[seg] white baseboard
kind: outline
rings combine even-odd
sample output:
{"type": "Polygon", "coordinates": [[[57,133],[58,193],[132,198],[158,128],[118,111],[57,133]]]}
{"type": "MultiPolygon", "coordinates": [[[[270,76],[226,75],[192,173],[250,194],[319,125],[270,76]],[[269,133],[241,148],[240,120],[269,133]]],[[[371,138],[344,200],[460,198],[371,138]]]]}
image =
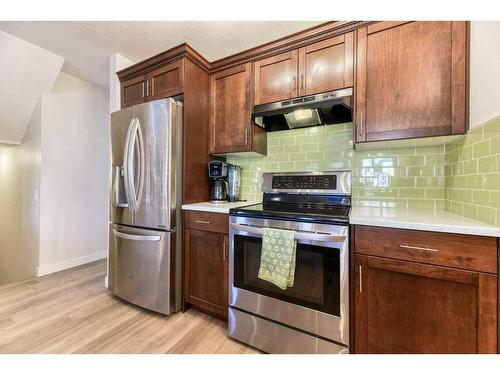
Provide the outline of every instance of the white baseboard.
{"type": "Polygon", "coordinates": [[[0,144],[9,145],[18,146],[16,145],[21,145],[21,143],[19,142],[7,140],[4,140],[0,139],[0,144]]]}
{"type": "Polygon", "coordinates": [[[36,276],[39,277],[43,276],[64,270],[82,265],[88,263],[107,258],[107,250],[90,254],[80,257],[53,264],[45,265],[41,267],[36,267],[36,276]]]}

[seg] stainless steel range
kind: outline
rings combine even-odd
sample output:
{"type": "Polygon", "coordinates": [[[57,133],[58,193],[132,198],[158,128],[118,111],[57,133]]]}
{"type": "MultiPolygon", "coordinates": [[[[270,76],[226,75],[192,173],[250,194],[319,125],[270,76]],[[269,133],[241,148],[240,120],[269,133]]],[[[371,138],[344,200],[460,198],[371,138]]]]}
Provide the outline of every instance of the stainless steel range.
{"type": "Polygon", "coordinates": [[[269,353],[349,353],[349,300],[348,296],[349,264],[349,231],[348,220],[351,201],[351,173],[346,171],[334,172],[279,173],[264,174],[262,204],[230,210],[230,279],[229,336],[269,353]],[[263,228],[272,228],[293,230],[297,241],[296,254],[295,281],[293,287],[283,290],[266,281],[258,278],[261,254],[263,228]]]}

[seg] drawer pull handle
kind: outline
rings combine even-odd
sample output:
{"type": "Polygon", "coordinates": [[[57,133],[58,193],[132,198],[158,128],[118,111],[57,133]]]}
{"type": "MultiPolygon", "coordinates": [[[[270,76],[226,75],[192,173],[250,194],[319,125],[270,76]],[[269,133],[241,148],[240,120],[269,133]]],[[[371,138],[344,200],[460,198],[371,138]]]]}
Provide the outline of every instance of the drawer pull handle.
{"type": "Polygon", "coordinates": [[[196,223],[203,224],[211,224],[211,223],[210,221],[200,220],[195,220],[196,223]]]}
{"type": "Polygon", "coordinates": [[[440,250],[436,249],[425,247],[412,246],[404,244],[399,244],[400,248],[404,249],[417,250],[433,252],[437,252],[440,250]]]}

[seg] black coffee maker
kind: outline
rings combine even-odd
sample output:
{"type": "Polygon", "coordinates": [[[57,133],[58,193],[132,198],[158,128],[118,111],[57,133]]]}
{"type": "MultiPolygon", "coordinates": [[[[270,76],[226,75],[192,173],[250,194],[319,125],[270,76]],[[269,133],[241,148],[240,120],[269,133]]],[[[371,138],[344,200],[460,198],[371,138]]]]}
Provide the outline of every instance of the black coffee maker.
{"type": "Polygon", "coordinates": [[[227,202],[227,186],[228,168],[228,164],[222,161],[218,160],[213,160],[208,163],[209,177],[211,178],[212,182],[211,199],[209,200],[213,203],[218,203],[227,202]]]}

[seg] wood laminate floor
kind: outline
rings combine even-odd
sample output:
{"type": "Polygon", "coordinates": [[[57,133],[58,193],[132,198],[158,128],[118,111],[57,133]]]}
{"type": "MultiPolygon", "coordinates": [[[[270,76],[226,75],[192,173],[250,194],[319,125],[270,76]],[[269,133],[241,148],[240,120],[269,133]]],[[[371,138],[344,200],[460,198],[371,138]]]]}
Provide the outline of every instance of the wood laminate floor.
{"type": "Polygon", "coordinates": [[[82,266],[47,276],[18,283],[0,286],[0,353],[228,353],[258,353],[257,350],[231,339],[227,335],[227,327],[226,323],[191,309],[184,313],[176,313],[168,317],[148,311],[127,303],[111,295],[104,285],[106,264],[104,260],[82,266]]]}

